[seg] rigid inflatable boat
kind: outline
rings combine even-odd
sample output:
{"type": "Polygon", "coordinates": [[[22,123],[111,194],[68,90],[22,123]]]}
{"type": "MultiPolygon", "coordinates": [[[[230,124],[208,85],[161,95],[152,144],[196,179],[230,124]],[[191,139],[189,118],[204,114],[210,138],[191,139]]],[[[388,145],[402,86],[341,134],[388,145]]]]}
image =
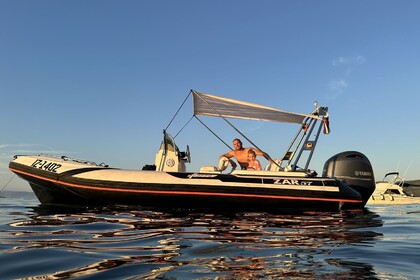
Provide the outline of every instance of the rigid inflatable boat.
{"type": "MultiPolygon", "coordinates": [[[[226,171],[226,160],[221,158],[219,166],[203,166],[196,172],[187,171],[187,166],[190,161],[190,152],[188,146],[185,152],[180,151],[173,137],[164,129],[163,140],[156,155],[154,164],[145,165],[142,170],[131,170],[112,168],[106,165],[62,156],[38,155],[16,155],[9,165],[9,169],[28,182],[42,204],[60,204],[78,206],[103,205],[135,205],[144,207],[173,208],[206,208],[222,210],[233,209],[275,210],[282,209],[311,210],[321,210],[362,209],[375,189],[375,182],[371,165],[366,156],[359,152],[353,151],[342,152],[332,157],[325,163],[322,176],[318,176],[316,172],[308,168],[321,132],[329,134],[328,119],[328,108],[315,105],[315,110],[309,114],[297,114],[255,104],[203,93],[192,90],[189,95],[193,97],[194,111],[193,116],[203,123],[197,116],[210,116],[222,118],[231,124],[227,119],[234,118],[267,121],[295,123],[300,126],[297,133],[281,159],[270,164],[263,170],[238,170],[226,171]],[[302,157],[307,160],[301,168],[302,157]]],[[[252,143],[244,134],[237,130],[245,138],[252,143]]]]}

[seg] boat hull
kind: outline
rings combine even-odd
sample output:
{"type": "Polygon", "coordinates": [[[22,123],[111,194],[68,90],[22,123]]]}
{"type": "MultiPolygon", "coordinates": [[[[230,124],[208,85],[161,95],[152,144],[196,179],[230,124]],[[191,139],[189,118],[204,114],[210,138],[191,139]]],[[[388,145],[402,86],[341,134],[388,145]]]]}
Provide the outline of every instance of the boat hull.
{"type": "Polygon", "coordinates": [[[383,204],[388,205],[412,204],[419,204],[420,202],[420,197],[415,197],[403,195],[393,194],[376,194],[374,193],[369,200],[368,199],[367,205],[375,205],[379,204],[379,205],[383,204]]]}
{"type": "Polygon", "coordinates": [[[112,169],[100,166],[89,165],[51,158],[18,158],[10,163],[9,168],[29,183],[34,192],[42,204],[61,204],[77,206],[104,205],[133,205],[147,207],[170,208],[207,208],[223,210],[232,209],[260,209],[269,210],[288,209],[311,210],[325,210],[358,209],[363,208],[364,204],[360,194],[338,180],[327,178],[288,176],[277,176],[273,173],[263,173],[219,174],[187,173],[112,169]],[[38,159],[61,166],[54,172],[41,168],[35,163],[38,159]]]}
{"type": "Polygon", "coordinates": [[[408,196],[419,197],[420,197],[420,180],[406,180],[402,185],[402,187],[404,191],[408,196]]]}

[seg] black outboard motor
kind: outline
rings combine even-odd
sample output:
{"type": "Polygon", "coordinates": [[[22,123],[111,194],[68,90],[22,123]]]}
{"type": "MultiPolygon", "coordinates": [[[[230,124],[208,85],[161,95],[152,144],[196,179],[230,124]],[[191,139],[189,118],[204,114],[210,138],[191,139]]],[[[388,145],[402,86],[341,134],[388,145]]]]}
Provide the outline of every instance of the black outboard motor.
{"type": "Polygon", "coordinates": [[[356,151],[347,151],[338,154],[328,159],[324,165],[323,172],[323,177],[329,177],[338,179],[361,194],[363,201],[363,206],[365,205],[375,189],[375,181],[372,167],[370,162],[364,154],[356,151]]]}

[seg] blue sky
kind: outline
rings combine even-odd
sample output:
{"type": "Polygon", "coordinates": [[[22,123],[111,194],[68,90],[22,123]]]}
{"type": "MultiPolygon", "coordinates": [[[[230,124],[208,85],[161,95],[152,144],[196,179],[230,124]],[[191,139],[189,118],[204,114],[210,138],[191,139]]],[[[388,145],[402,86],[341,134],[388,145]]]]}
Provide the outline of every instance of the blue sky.
{"type": "MultiPolygon", "coordinates": [[[[398,170],[409,179],[420,178],[420,157],[418,121],[420,86],[420,1],[366,1],[140,1],[30,1],[0,0],[0,136],[0,189],[13,177],[7,166],[14,154],[33,154],[44,153],[68,156],[106,163],[114,167],[137,169],[153,162],[165,128],[191,89],[261,104],[299,113],[310,113],[313,109],[313,100],[329,108],[332,134],[321,137],[311,167],[321,173],[324,162],[339,151],[354,150],[362,152],[372,161],[377,181],[387,172],[398,170]]],[[[228,149],[194,119],[176,139],[180,147],[191,146],[192,162],[188,170],[196,170],[203,165],[216,165],[219,156],[228,149]]],[[[234,121],[258,146],[275,158],[283,153],[297,129],[297,125],[234,121]]],[[[228,144],[237,135],[225,123],[212,119],[204,119],[228,144]]],[[[191,116],[191,103],[187,103],[168,131],[175,135],[191,116]]],[[[7,190],[29,190],[27,183],[16,178],[7,186],[7,190]]]]}

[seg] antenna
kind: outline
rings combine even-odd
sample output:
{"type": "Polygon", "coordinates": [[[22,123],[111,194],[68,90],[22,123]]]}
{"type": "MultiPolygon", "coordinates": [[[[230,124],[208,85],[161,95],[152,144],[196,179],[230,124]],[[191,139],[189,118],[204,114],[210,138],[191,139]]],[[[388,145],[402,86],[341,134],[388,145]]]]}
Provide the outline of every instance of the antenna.
{"type": "Polygon", "coordinates": [[[411,161],[405,172],[403,176],[405,179],[406,174],[408,171],[408,170],[411,166],[413,162],[413,160],[411,160],[411,161]]]}
{"type": "Polygon", "coordinates": [[[399,160],[397,166],[396,170],[398,173],[400,162],[399,160]]]}

